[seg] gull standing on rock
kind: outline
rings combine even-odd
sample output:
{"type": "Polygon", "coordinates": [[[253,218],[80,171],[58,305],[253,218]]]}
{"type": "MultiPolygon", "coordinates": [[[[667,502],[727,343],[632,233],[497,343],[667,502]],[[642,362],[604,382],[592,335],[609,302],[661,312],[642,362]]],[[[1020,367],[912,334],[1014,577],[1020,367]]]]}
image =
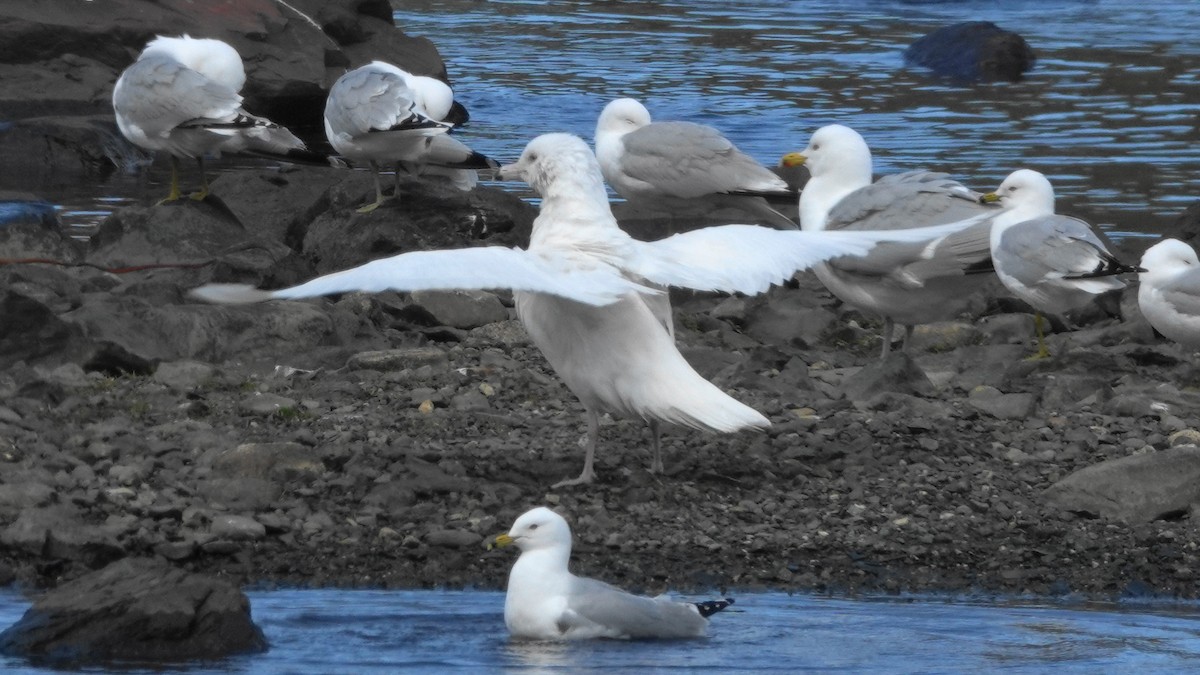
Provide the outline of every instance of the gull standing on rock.
{"type": "Polygon", "coordinates": [[[547,507],[537,507],[518,517],[508,532],[494,538],[497,546],[517,545],[521,552],[509,575],[505,604],[505,623],[513,638],[540,640],[566,640],[599,638],[622,639],[653,639],[702,637],[707,633],[708,617],[735,603],[732,598],[696,603],[676,601],[664,595],[654,597],[638,596],[601,581],[572,574],[568,568],[572,545],[571,531],[565,519],[547,507]]]}
{"type": "Polygon", "coordinates": [[[733,206],[752,214],[764,223],[784,229],[796,229],[793,222],[769,206],[763,195],[795,197],[784,180],[743,152],[714,128],[684,121],[652,122],[648,110],[637,100],[623,97],[607,104],[599,117],[595,132],[595,150],[604,178],[619,195],[635,206],[645,206],[655,210],[682,210],[687,212],[733,206]]]}
{"type": "Polygon", "coordinates": [[[1075,218],[1055,214],[1055,197],[1052,185],[1042,173],[1024,168],[1011,173],[994,192],[982,195],[981,202],[998,202],[1006,210],[993,222],[990,243],[995,272],[1007,289],[1035,309],[1035,324],[1039,348],[1033,358],[1044,358],[1050,355],[1044,340],[1042,313],[1059,314],[1087,304],[1098,294],[1124,288],[1124,282],[1114,275],[1145,271],[1140,268],[1124,264],[1114,257],[1087,223],[1075,218]]]}
{"type": "Polygon", "coordinates": [[[911,171],[873,181],[872,153],[860,133],[841,125],[828,125],[815,132],[804,152],[786,154],[780,162],[785,166],[806,166],[811,175],[799,198],[800,227],[806,231],[886,230],[940,225],[971,219],[979,221],[969,228],[916,243],[880,245],[867,256],[835,259],[814,267],[815,274],[832,294],[853,307],[885,318],[881,355],[885,359],[891,350],[894,326],[897,322],[906,328],[902,349],[907,349],[915,325],[952,319],[962,311],[967,300],[991,278],[992,267],[989,247],[990,219],[1001,210],[980,204],[978,195],[942,173],[911,171]]]}
{"type": "Polygon", "coordinates": [[[124,136],[134,144],[152,151],[164,150],[170,154],[172,172],[170,192],[163,203],[179,199],[178,157],[197,159],[201,178],[201,189],[190,196],[196,200],[204,200],[209,191],[204,165],[205,154],[219,155],[223,152],[253,152],[278,155],[305,150],[305,145],[289,131],[265,118],[251,115],[242,108],[242,97],[239,93],[246,80],[242,59],[234,48],[221,40],[184,37],[158,37],[149,43],[136,61],[123,72],[114,87],[113,104],[117,125],[124,136]]]}
{"type": "Polygon", "coordinates": [[[1168,238],[1161,241],[1148,249],[1141,258],[1142,271],[1139,276],[1138,302],[1141,312],[1158,332],[1192,350],[1200,349],[1200,260],[1192,247],[1180,240],[1168,238]]]}
{"type": "Polygon", "coordinates": [[[400,196],[400,169],[417,176],[428,168],[453,171],[449,175],[458,188],[468,190],[475,186],[475,169],[496,169],[498,164],[448,135],[453,125],[446,120],[454,106],[453,95],[448,85],[432,77],[416,76],[386,62],[375,61],[342,75],[330,90],[324,113],[324,126],[327,137],[334,149],[351,160],[368,162],[372,169],[377,198],[357,210],[363,214],[373,211],[386,201],[379,175],[381,163],[396,166],[394,199],[400,196]]]}
{"type": "Polygon", "coordinates": [[[926,231],[858,232],[819,232],[783,231],[748,225],[709,227],[651,242],[636,241],[620,229],[613,218],[597,160],[582,139],[568,134],[547,134],[530,141],[518,162],[500,168],[502,180],[524,179],[542,199],[527,250],[490,247],[405,253],[319,278],[292,288],[264,292],[245,285],[213,284],[193,290],[195,296],[212,302],[235,303],[316,296],[351,291],[485,289],[513,289],[517,313],[534,343],[586,409],[588,434],[585,464],[580,476],[555,486],[592,482],[601,413],[646,420],[654,430],[652,472],[663,470],[656,424],[663,422],[705,431],[727,432],[768,427],[770,421],[701,377],[681,355],[674,342],[669,302],[659,287],[672,285],[699,290],[757,294],[828,257],[865,254],[880,241],[913,241],[929,237],[926,231]]]}

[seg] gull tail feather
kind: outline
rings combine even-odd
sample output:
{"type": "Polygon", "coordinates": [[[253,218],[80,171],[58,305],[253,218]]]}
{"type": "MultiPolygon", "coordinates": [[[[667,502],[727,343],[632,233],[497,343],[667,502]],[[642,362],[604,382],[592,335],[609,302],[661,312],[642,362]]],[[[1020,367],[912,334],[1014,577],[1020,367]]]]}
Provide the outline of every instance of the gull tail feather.
{"type": "Polygon", "coordinates": [[[697,375],[696,382],[685,386],[672,386],[670,392],[662,392],[663,396],[660,400],[670,403],[652,411],[650,416],[669,423],[705,431],[728,433],[748,428],[764,429],[770,426],[770,421],[759,412],[731,397],[714,385],[697,375]]]}
{"type": "Polygon", "coordinates": [[[733,598],[725,598],[721,600],[706,601],[693,603],[697,608],[702,617],[707,618],[714,614],[723,610],[736,603],[733,598]]]}

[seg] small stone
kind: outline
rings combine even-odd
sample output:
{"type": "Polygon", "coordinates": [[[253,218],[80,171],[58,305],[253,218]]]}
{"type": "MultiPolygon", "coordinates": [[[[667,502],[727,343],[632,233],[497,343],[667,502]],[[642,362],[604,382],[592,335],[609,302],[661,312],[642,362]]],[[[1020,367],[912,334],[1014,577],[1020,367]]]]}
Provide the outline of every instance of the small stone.
{"type": "Polygon", "coordinates": [[[234,541],[251,541],[265,539],[266,529],[263,525],[252,518],[235,515],[222,514],[213,517],[210,530],[213,536],[234,541]]]}
{"type": "Polygon", "coordinates": [[[433,401],[426,399],[419,404],[418,408],[418,412],[422,414],[428,414],[432,413],[435,407],[433,401]]]}

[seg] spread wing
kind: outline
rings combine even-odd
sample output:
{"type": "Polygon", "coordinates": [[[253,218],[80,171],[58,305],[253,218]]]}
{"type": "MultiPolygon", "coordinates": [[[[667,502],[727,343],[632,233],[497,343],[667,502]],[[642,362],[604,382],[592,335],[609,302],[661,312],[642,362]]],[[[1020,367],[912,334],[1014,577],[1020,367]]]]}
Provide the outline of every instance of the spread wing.
{"type": "Polygon", "coordinates": [[[584,265],[578,260],[556,251],[534,253],[517,248],[482,247],[465,249],[408,252],[317,278],[298,286],[273,291],[259,290],[247,285],[233,284],[211,284],[194,289],[190,294],[205,301],[229,304],[256,302],[272,299],[293,299],[356,291],[364,292],[473,289],[508,289],[549,294],[596,306],[610,304],[629,292],[658,293],[653,290],[625,278],[616,268],[601,264],[584,265]]]}

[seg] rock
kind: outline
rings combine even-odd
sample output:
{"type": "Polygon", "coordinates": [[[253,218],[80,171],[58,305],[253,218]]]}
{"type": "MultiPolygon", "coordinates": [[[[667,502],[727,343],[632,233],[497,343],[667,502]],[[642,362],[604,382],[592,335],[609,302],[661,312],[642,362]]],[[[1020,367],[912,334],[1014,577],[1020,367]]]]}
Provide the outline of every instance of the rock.
{"type": "Polygon", "coordinates": [[[875,360],[844,380],[841,389],[845,396],[852,401],[866,401],[881,392],[891,392],[921,396],[928,396],[934,394],[934,387],[919,366],[904,352],[894,351],[884,360],[875,360]]]}
{"type": "Polygon", "coordinates": [[[483,537],[473,532],[458,530],[437,530],[429,533],[424,537],[427,543],[434,546],[440,546],[454,548],[469,548],[476,547],[483,541],[483,537]]]}
{"type": "Polygon", "coordinates": [[[1187,445],[1105,461],[1082,469],[1049,487],[1043,495],[1046,503],[1056,509],[1123,521],[1133,524],[1143,523],[1188,512],[1190,507],[1200,501],[1200,447],[1187,445]]]}
{"type": "Polygon", "coordinates": [[[294,480],[310,481],[320,476],[324,471],[324,466],[316,450],[298,443],[284,442],[274,443],[252,443],[239,445],[234,449],[218,455],[212,463],[214,474],[230,477],[244,477],[286,482],[294,480]]]}
{"type": "Polygon", "coordinates": [[[412,301],[433,317],[438,324],[464,329],[469,329],[509,319],[508,311],[501,303],[495,294],[484,291],[422,291],[411,293],[412,301]]]}
{"type": "Polygon", "coordinates": [[[229,478],[216,477],[198,482],[196,491],[203,499],[203,503],[219,506],[232,511],[253,512],[271,508],[282,492],[280,486],[267,480],[250,477],[235,477],[229,478]]]}
{"type": "Polygon", "coordinates": [[[159,364],[153,375],[153,379],[179,391],[188,391],[196,389],[212,379],[217,371],[213,366],[199,362],[183,360],[163,363],[159,364]]]}
{"type": "Polygon", "coordinates": [[[1200,247],[1200,199],[1188,205],[1184,211],[1170,224],[1161,227],[1162,238],[1174,238],[1185,242],[1194,248],[1200,247]]]}
{"type": "Polygon", "coordinates": [[[384,371],[410,369],[415,369],[427,365],[436,367],[445,368],[448,361],[447,353],[442,349],[435,347],[419,347],[421,348],[398,349],[364,352],[353,355],[347,362],[347,367],[353,370],[377,370],[384,371]]]}
{"type": "Polygon", "coordinates": [[[6,369],[15,363],[22,361],[36,361],[44,357],[58,359],[60,354],[71,351],[78,340],[82,340],[82,331],[61,319],[52,308],[41,301],[10,288],[0,292],[0,322],[4,327],[4,331],[0,332],[0,368],[6,369]]]}
{"type": "Polygon", "coordinates": [[[952,351],[966,345],[978,344],[984,341],[983,334],[974,324],[963,322],[938,322],[940,323],[918,325],[914,329],[909,347],[912,352],[933,352],[938,353],[952,351]]]}
{"type": "Polygon", "coordinates": [[[18,483],[0,484],[0,513],[7,518],[13,517],[26,510],[48,505],[56,492],[55,488],[38,482],[22,481],[18,483]]]}
{"type": "Polygon", "coordinates": [[[245,595],[228,583],[188,573],[148,559],[121,561],[62,585],[36,601],[18,622],[0,634],[0,654],[78,665],[106,663],[114,660],[166,662],[218,659],[236,654],[266,651],[267,642],[260,628],[251,621],[249,603],[245,595]]]}
{"type": "Polygon", "coordinates": [[[994,387],[980,386],[971,390],[968,399],[969,404],[976,409],[992,417],[999,419],[1024,420],[1032,415],[1036,404],[1036,395],[1028,393],[1003,393],[994,387]]]}
{"type": "Polygon", "coordinates": [[[226,539],[234,541],[255,541],[265,538],[266,532],[266,527],[252,518],[243,516],[224,514],[220,514],[213,517],[210,529],[211,534],[218,539],[226,539]]]}
{"type": "Polygon", "coordinates": [[[1035,64],[1036,58],[1033,51],[1020,35],[1002,29],[990,22],[964,22],[940,28],[918,39],[904,53],[905,62],[929,68],[936,75],[962,81],[985,81],[1002,80],[1016,82],[1035,64]]]}
{"type": "Polygon", "coordinates": [[[297,402],[293,399],[266,392],[257,392],[247,398],[243,399],[239,406],[240,410],[251,415],[262,416],[267,416],[286,413],[282,412],[288,410],[293,411],[297,409],[297,402]]]}
{"type": "Polygon", "coordinates": [[[82,246],[70,238],[59,219],[52,205],[40,200],[16,200],[0,199],[0,260],[46,259],[66,263],[74,263],[82,257],[82,246]]]}
{"type": "Polygon", "coordinates": [[[0,543],[54,559],[76,560],[91,566],[107,563],[124,555],[124,551],[109,528],[85,522],[76,508],[65,505],[53,505],[40,508],[28,508],[22,511],[14,522],[0,532],[0,543]]]}
{"type": "Polygon", "coordinates": [[[804,347],[816,346],[837,318],[835,314],[824,307],[816,306],[812,297],[806,293],[793,291],[789,289],[773,288],[765,294],[747,300],[744,333],[766,344],[797,344],[804,347]]]}

